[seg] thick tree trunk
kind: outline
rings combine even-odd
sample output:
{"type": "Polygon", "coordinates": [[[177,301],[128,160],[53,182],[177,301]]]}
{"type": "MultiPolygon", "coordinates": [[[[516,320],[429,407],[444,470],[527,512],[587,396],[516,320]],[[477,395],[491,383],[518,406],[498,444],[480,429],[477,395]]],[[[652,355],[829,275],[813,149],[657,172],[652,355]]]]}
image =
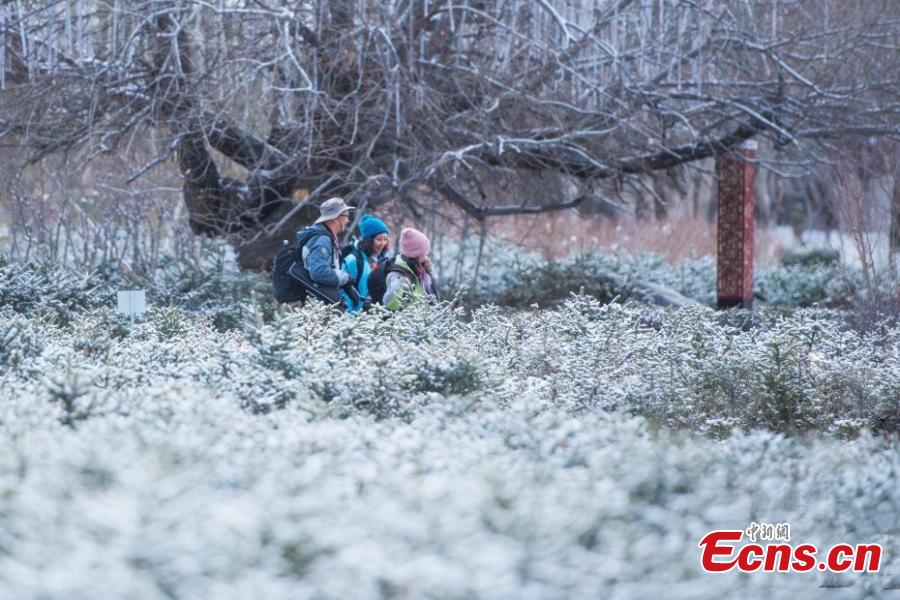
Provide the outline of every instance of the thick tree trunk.
{"type": "MultiPolygon", "coordinates": [[[[271,270],[271,260],[284,239],[293,240],[297,230],[313,221],[318,212],[312,203],[294,204],[291,193],[303,186],[323,194],[335,187],[327,182],[322,186],[322,177],[305,176],[290,154],[198,106],[192,91],[193,64],[187,30],[179,28],[171,14],[158,18],[157,26],[162,35],[158,36],[155,58],[157,70],[158,102],[156,111],[178,139],[178,165],[183,178],[183,198],[189,214],[189,223],[193,233],[214,237],[224,237],[236,248],[240,268],[247,270],[271,270]],[[249,171],[246,180],[240,181],[221,175],[212,153],[213,148],[249,171]]],[[[284,133],[273,129],[273,135],[284,133]]]]}
{"type": "MultiPolygon", "coordinates": [[[[297,230],[313,221],[319,214],[313,200],[329,192],[335,186],[327,181],[314,188],[314,194],[296,203],[290,194],[297,185],[313,185],[317,182],[311,178],[286,176],[282,179],[273,181],[252,172],[247,181],[241,182],[220,175],[206,141],[222,141],[213,136],[206,137],[196,131],[181,135],[179,142],[179,166],[184,177],[183,194],[189,213],[190,226],[195,233],[215,237],[225,237],[236,249],[240,268],[247,270],[271,270],[271,261],[284,239],[293,240],[297,230]]],[[[226,144],[234,148],[246,148],[265,144],[233,128],[231,135],[224,137],[226,144]]]]}
{"type": "Polygon", "coordinates": [[[293,206],[280,218],[269,223],[262,224],[260,228],[251,235],[243,235],[235,244],[240,268],[244,270],[271,270],[274,257],[284,240],[294,241],[296,232],[314,221],[320,215],[318,210],[312,203],[299,206],[293,206]]]}

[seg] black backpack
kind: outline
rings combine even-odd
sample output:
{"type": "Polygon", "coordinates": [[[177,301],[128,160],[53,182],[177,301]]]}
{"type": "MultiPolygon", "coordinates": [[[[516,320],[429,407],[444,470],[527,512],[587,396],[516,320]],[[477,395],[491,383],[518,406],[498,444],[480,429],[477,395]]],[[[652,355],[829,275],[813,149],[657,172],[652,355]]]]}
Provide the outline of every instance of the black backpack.
{"type": "Polygon", "coordinates": [[[290,274],[291,266],[300,260],[298,246],[289,244],[286,239],[273,260],[272,285],[274,299],[280,303],[301,302],[306,301],[308,294],[306,287],[290,274]]]}
{"type": "Polygon", "coordinates": [[[395,257],[392,257],[382,262],[371,272],[367,280],[369,296],[373,304],[383,304],[383,299],[386,292],[386,278],[389,272],[398,272],[403,274],[408,278],[412,277],[407,271],[399,267],[394,264],[395,257]]]}

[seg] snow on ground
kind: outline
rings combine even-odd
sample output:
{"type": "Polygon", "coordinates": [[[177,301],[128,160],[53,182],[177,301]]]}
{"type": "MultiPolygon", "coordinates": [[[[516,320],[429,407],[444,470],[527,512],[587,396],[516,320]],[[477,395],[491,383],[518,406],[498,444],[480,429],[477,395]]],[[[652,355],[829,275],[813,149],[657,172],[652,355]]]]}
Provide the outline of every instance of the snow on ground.
{"type": "MultiPolygon", "coordinates": [[[[216,332],[205,321],[162,310],[130,329],[100,312],[75,315],[71,324],[60,328],[46,314],[6,319],[17,328],[0,353],[0,598],[442,598],[526,599],[587,598],[808,598],[891,597],[886,588],[900,583],[900,455],[896,436],[874,437],[864,431],[852,441],[815,434],[789,436],[760,430],[713,439],[631,415],[656,390],[683,414],[711,410],[712,379],[700,379],[732,340],[764,362],[767,348],[807,352],[802,385],[773,379],[775,388],[823,411],[838,410],[841,395],[865,392],[864,378],[878,378],[889,395],[896,351],[835,327],[816,312],[741,329],[718,325],[713,311],[646,312],[576,300],[563,308],[508,317],[489,309],[466,321],[446,312],[424,310],[386,321],[374,314],[357,321],[305,308],[241,331],[216,332]],[[793,544],[882,543],[886,560],[879,574],[705,574],[700,567],[699,540],[712,529],[745,529],[751,522],[790,523],[793,544]],[[668,356],[667,344],[692,344],[668,356]],[[662,375],[669,368],[682,389],[662,375]],[[271,401],[286,408],[263,412],[271,401]],[[604,402],[615,396],[619,410],[604,402]]],[[[779,377],[798,371],[794,362],[779,377]]]]}

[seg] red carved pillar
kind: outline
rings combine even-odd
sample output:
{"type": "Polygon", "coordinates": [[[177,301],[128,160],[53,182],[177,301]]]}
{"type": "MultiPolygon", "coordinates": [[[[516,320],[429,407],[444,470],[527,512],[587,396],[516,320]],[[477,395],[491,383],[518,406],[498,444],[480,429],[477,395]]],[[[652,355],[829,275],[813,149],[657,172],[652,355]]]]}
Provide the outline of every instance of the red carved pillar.
{"type": "Polygon", "coordinates": [[[747,141],[736,150],[719,156],[716,160],[718,207],[717,246],[717,302],[719,308],[730,308],[734,307],[751,308],[753,296],[753,280],[752,276],[754,249],[754,179],[756,168],[755,162],[757,146],[755,141],[747,141]]]}

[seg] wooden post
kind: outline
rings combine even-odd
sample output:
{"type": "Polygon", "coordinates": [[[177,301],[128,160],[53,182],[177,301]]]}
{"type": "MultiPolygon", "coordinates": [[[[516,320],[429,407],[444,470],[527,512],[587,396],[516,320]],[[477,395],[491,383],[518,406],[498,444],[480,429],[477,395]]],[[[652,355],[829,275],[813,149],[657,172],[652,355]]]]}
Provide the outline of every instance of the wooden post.
{"type": "Polygon", "coordinates": [[[753,295],[754,217],[754,178],[756,170],[755,162],[757,147],[756,141],[744,142],[736,151],[721,155],[716,159],[718,210],[717,241],[717,303],[719,308],[752,308],[753,295]]]}

